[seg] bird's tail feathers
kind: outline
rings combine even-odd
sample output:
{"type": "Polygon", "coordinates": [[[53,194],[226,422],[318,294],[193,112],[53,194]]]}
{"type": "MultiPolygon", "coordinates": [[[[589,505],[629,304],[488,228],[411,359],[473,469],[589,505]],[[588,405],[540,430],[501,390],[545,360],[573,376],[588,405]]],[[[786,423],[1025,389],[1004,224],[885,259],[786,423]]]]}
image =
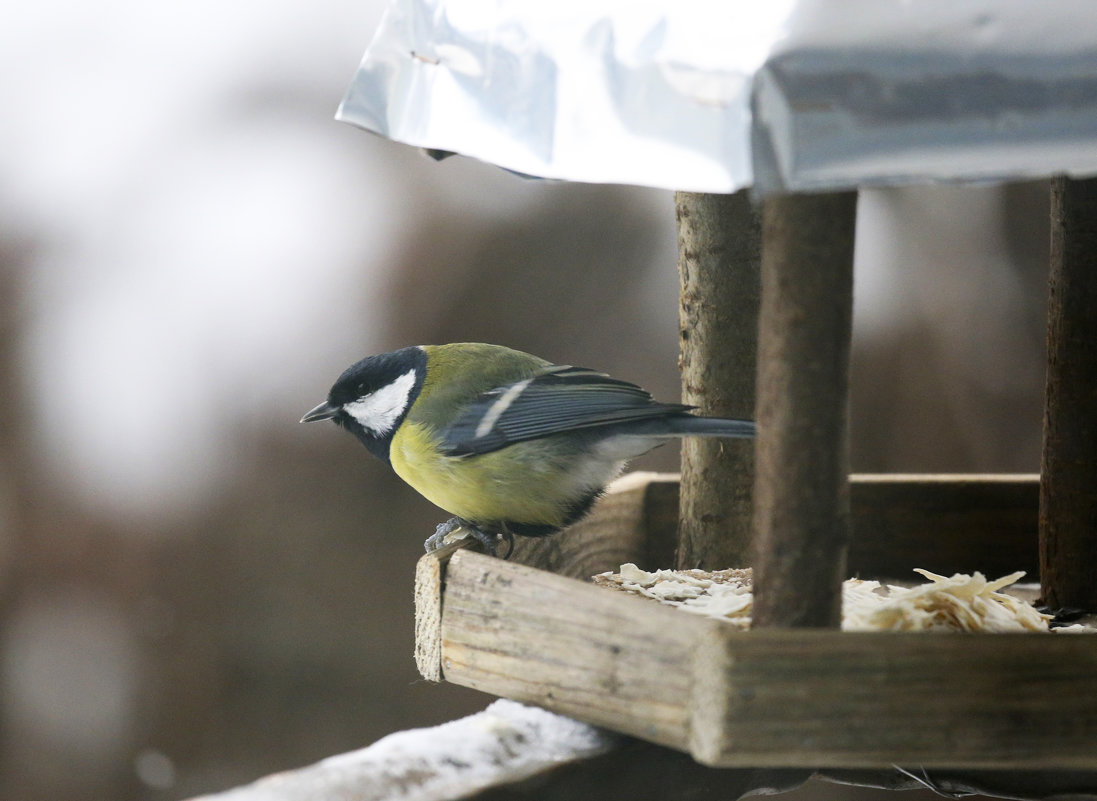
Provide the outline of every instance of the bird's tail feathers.
{"type": "Polygon", "coordinates": [[[671,429],[674,435],[749,438],[756,436],[756,427],[754,421],[738,419],[703,417],[691,415],[682,415],[671,420],[671,429]]]}
{"type": "Polygon", "coordinates": [[[686,413],[680,413],[661,417],[617,424],[611,430],[618,435],[646,437],[660,439],[688,436],[739,438],[750,438],[755,436],[755,423],[749,420],[701,417],[686,413]]]}

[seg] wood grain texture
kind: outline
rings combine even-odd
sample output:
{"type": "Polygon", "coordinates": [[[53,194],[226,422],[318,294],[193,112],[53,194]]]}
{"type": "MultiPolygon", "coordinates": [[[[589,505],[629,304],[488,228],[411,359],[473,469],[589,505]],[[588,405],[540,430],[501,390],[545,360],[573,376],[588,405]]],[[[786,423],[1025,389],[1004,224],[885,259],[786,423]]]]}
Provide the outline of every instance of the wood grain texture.
{"type": "MultiPolygon", "coordinates": [[[[1039,478],[1036,474],[855,474],[850,476],[852,539],[848,563],[849,576],[909,579],[914,566],[945,574],[980,571],[991,578],[1023,569],[1032,580],[1038,578],[1037,525],[1039,478]]],[[[582,580],[630,561],[648,571],[673,565],[679,506],[678,474],[668,473],[635,473],[614,484],[588,517],[556,536],[540,539],[518,538],[511,561],[582,580]]],[[[428,586],[440,587],[441,571],[436,559],[448,560],[453,548],[421,558],[416,581],[428,586]]],[[[440,619],[440,601],[417,587],[417,618],[428,631],[429,621],[440,619]]]]}
{"type": "Polygon", "coordinates": [[[1097,768],[1097,639],[1087,635],[878,633],[765,630],[704,640],[698,643],[695,692],[692,701],[692,754],[706,764],[725,766],[810,764],[825,767],[884,767],[891,764],[978,768],[1097,768]]]}
{"type": "Polygon", "coordinates": [[[979,635],[908,633],[847,633],[823,630],[757,630],[744,633],[722,623],[465,550],[453,556],[447,569],[442,629],[442,657],[446,680],[536,705],[655,743],[689,751],[704,763],[721,767],[786,767],[885,768],[893,764],[956,768],[1097,769],[1097,637],[1081,635],[979,635]]]}
{"type": "MultiPolygon", "coordinates": [[[[610,487],[587,518],[554,536],[545,538],[517,538],[510,561],[559,575],[586,580],[597,573],[617,570],[621,564],[632,562],[646,569],[655,569],[672,563],[676,540],[678,478],[675,474],[633,473],[619,480],[610,487]]],[[[471,541],[461,541],[420,557],[417,564],[415,579],[415,661],[421,676],[428,681],[442,681],[441,651],[442,641],[441,627],[445,569],[452,555],[459,550],[480,548],[471,541]]]]}
{"type": "MultiPolygon", "coordinates": [[[[994,577],[1023,569],[1031,580],[1038,578],[1037,521],[1039,478],[1036,474],[852,474],[850,478],[852,536],[847,568],[849,575],[876,578],[909,579],[914,566],[945,574],[980,571],[994,577]]],[[[677,505],[675,474],[658,474],[661,480],[643,495],[649,537],[661,543],[673,535],[677,505]]],[[[589,534],[595,536],[600,523],[597,512],[588,520],[589,534]]],[[[669,560],[639,565],[648,570],[668,566],[669,560]]]]}
{"type": "Polygon", "coordinates": [[[525,702],[653,742],[683,749],[688,740],[687,706],[690,683],[690,648],[710,622],[569,579],[465,550],[453,556],[447,568],[442,626],[442,670],[448,681],[525,702]]]}
{"type": "Polygon", "coordinates": [[[1075,180],[1059,177],[1051,182],[1051,259],[1048,319],[1048,364],[1044,418],[1040,528],[1040,557],[1044,599],[1052,606],[1068,606],[1097,610],[1097,179],[1075,180]]]}
{"type": "Polygon", "coordinates": [[[979,474],[909,475],[897,474],[855,474],[850,477],[852,535],[847,569],[850,576],[910,579],[914,566],[944,574],[981,572],[993,578],[1022,569],[1032,581],[1038,579],[1037,534],[1039,476],[1035,474],[985,475],[979,474]]]}
{"type": "MultiPolygon", "coordinates": [[[[683,403],[696,406],[703,415],[754,419],[760,277],[761,219],[747,189],[734,194],[679,193],[675,195],[678,232],[680,294],[679,317],[681,378],[683,403]]],[[[746,562],[751,540],[754,448],[750,441],[695,437],[682,439],[682,482],[677,568],[721,569],[746,562]]]]}
{"type": "Polygon", "coordinates": [[[766,200],[763,217],[762,292],[759,327],[756,464],[754,511],[755,626],[837,627],[840,619],[840,584],[845,575],[849,533],[849,493],[848,398],[856,192],[827,194],[775,196],[766,200]]]}
{"type": "Polygon", "coordinates": [[[445,566],[461,545],[453,544],[423,555],[417,562],[414,583],[415,625],[415,647],[414,656],[417,668],[424,679],[437,682],[442,680],[441,663],[441,626],[443,594],[443,582],[445,566]]]}

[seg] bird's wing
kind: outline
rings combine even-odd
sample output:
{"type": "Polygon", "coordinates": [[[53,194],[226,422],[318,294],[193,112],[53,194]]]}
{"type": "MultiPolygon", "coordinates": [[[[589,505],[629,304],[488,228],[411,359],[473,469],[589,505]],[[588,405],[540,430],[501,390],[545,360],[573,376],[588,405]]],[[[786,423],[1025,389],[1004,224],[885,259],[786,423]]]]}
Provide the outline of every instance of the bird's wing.
{"type": "Polygon", "coordinates": [[[465,406],[454,421],[443,432],[443,450],[451,456],[487,453],[517,442],[540,438],[564,432],[624,422],[662,417],[689,410],[690,406],[657,403],[643,388],[595,371],[568,366],[552,366],[534,377],[490,390],[465,406]]]}

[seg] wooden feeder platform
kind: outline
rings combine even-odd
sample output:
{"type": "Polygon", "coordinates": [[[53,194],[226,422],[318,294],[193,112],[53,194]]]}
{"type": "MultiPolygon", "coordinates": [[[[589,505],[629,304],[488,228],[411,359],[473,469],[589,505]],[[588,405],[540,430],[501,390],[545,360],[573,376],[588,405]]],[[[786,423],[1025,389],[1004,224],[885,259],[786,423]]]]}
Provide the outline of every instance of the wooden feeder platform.
{"type": "MultiPolygon", "coordinates": [[[[822,629],[758,629],[750,631],[579,581],[631,561],[652,570],[673,550],[678,484],[675,476],[644,474],[607,495],[589,518],[553,539],[521,542],[510,562],[452,546],[421,558],[417,574],[417,659],[423,675],[525,702],[691,754],[698,762],[717,767],[786,767],[887,768],[897,764],[939,768],[1097,770],[1097,636],[1061,634],[848,633],[822,629]]],[[[978,570],[991,578],[1020,569],[1035,579],[1038,484],[1037,476],[854,476],[851,480],[852,532],[849,573],[867,578],[910,577],[915,566],[946,574],[978,570]]]]}

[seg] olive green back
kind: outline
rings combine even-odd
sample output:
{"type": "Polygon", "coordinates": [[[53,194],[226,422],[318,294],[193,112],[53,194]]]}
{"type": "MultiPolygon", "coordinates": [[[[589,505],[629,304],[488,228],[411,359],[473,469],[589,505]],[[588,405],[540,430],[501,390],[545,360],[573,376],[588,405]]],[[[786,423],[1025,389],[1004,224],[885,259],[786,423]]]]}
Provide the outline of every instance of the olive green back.
{"type": "Polygon", "coordinates": [[[477,343],[455,343],[439,346],[424,346],[428,362],[427,373],[420,396],[408,417],[410,421],[424,424],[436,429],[444,428],[460,407],[486,391],[526,379],[538,373],[551,363],[532,355],[496,345],[477,343]]]}

